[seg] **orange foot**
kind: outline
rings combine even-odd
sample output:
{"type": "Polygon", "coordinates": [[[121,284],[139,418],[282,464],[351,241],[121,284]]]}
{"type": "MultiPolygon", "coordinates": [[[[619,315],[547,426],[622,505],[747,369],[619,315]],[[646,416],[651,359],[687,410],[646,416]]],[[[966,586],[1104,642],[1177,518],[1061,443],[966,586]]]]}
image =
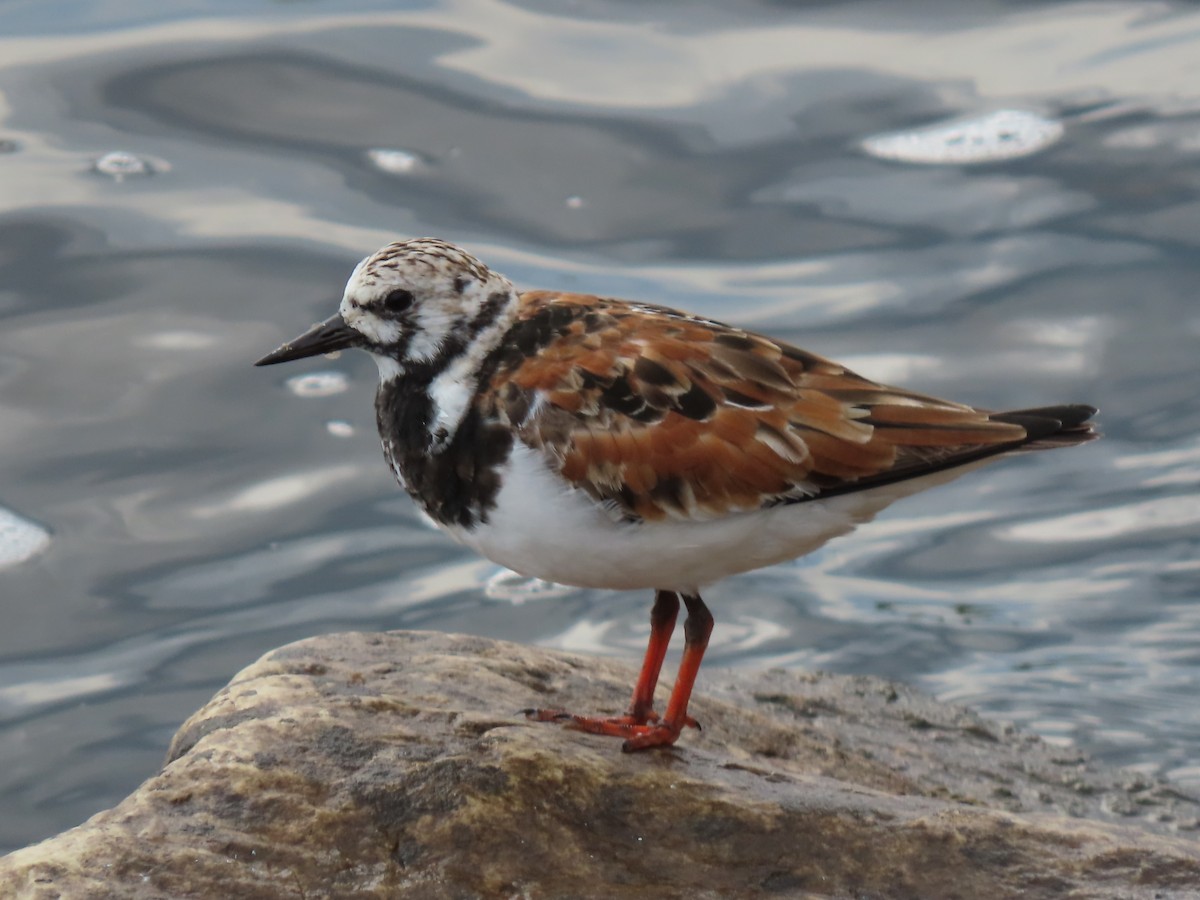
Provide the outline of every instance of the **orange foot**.
{"type": "Polygon", "coordinates": [[[682,725],[672,725],[661,720],[657,713],[650,711],[643,716],[626,715],[613,717],[581,716],[557,709],[530,708],[521,711],[529,719],[535,721],[564,723],[565,727],[590,733],[626,738],[621,747],[624,752],[631,752],[657,746],[671,746],[678,738],[683,726],[697,728],[701,727],[695,719],[689,716],[685,717],[682,725]]]}

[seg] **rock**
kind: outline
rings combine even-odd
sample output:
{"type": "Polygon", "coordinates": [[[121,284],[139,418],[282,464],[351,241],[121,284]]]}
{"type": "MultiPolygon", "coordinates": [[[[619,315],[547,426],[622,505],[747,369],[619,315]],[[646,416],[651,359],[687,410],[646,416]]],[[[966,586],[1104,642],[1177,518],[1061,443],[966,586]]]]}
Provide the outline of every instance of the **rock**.
{"type": "Polygon", "coordinates": [[[530,704],[621,712],[636,673],[630,665],[466,636],[402,632],[330,635],[285,646],[246,669],[177,732],[165,767],[117,807],[70,831],[0,860],[0,897],[473,898],[853,897],[858,898],[1179,898],[1200,896],[1197,802],[1160,783],[1096,769],[1074,754],[881,680],[783,672],[703,672],[692,711],[706,729],[687,732],[674,749],[622,755],[618,741],[525,721],[515,710],[530,704]]]}

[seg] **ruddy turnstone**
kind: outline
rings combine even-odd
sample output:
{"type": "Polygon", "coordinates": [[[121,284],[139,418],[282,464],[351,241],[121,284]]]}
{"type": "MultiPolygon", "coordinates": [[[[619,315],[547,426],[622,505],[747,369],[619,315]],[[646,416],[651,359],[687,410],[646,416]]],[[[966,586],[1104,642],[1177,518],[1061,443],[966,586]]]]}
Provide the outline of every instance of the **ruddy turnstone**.
{"type": "Polygon", "coordinates": [[[400,484],[444,531],[480,554],[523,575],[580,587],[655,590],[649,643],[630,707],[623,717],[574,716],[559,710],[525,710],[533,720],[559,720],[584,731],[623,737],[625,751],[675,743],[683,727],[695,725],[687,706],[714,622],[698,589],[726,576],[798,557],[853,529],[896,500],[956,476],[974,465],[1010,452],[1080,444],[1093,438],[1094,407],[1074,404],[995,413],[870,381],[832,361],[753,332],[664,307],[582,294],[537,290],[519,293],[510,281],[455,245],[429,238],[391,243],[359,262],[349,278],[338,312],[256,363],[270,365],[350,348],[366,349],[378,364],[377,421],[385,456],[400,484]],[[663,716],[653,711],[654,692],[682,597],[687,610],[684,651],[675,685],[663,716]]]}

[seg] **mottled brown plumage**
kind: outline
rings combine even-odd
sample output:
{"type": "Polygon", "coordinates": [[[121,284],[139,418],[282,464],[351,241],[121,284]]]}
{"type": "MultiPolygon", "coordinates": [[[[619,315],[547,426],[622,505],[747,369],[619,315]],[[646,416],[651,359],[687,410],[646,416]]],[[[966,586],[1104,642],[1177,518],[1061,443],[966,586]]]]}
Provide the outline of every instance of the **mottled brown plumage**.
{"type": "Polygon", "coordinates": [[[479,400],[496,416],[515,428],[522,441],[543,450],[548,461],[565,480],[626,517],[644,520],[712,518],[930,470],[1017,445],[1029,439],[1026,426],[990,412],[873,382],[831,361],[762,336],[669,309],[577,294],[534,291],[521,294],[517,324],[539,322],[540,339],[504,356],[479,400]]]}

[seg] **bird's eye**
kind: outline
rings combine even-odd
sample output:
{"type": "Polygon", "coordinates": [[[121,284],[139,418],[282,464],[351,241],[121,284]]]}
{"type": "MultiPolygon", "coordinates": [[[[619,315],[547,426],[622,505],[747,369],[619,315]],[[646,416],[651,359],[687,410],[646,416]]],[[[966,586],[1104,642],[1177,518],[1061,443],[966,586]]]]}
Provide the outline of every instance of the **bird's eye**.
{"type": "Polygon", "coordinates": [[[383,305],[388,311],[397,313],[402,312],[411,306],[414,301],[414,297],[411,291],[400,288],[392,291],[384,298],[383,305]]]}

